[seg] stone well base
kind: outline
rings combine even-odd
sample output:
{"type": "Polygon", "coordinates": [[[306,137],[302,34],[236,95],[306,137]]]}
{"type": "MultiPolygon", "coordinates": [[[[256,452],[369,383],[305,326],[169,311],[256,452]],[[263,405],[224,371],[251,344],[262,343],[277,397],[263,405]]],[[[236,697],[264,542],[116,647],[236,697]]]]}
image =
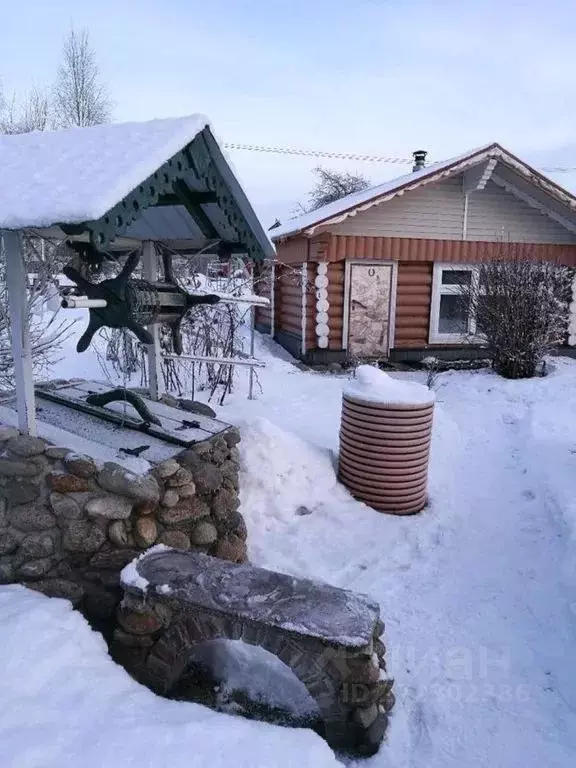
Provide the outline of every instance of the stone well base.
{"type": "Polygon", "coordinates": [[[146,475],[137,475],[112,462],[99,464],[88,456],[79,456],[64,446],[54,446],[41,439],[21,435],[12,427],[0,427],[0,584],[20,583],[51,596],[68,598],[93,622],[105,622],[114,616],[121,597],[118,574],[126,564],[152,545],[160,543],[182,550],[195,550],[234,562],[246,561],[246,526],[239,511],[238,488],[238,431],[232,428],[213,438],[197,444],[155,467],[146,475]]]}

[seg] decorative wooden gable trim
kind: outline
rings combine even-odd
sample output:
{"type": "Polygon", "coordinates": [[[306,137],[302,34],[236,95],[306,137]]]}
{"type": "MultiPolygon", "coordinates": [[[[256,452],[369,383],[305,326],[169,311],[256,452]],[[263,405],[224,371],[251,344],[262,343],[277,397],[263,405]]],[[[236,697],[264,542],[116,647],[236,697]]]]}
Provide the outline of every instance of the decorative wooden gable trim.
{"type": "Polygon", "coordinates": [[[213,199],[219,206],[230,226],[236,233],[238,243],[250,258],[260,261],[267,257],[260,243],[248,223],[234,195],[215,162],[209,144],[213,139],[205,128],[190,144],[171,158],[100,219],[73,226],[61,225],[62,230],[69,234],[78,234],[88,229],[92,244],[98,249],[105,250],[115,238],[125,233],[130,224],[140,217],[144,210],[158,204],[165,205],[176,197],[178,204],[183,204],[195,220],[206,237],[217,237],[217,233],[201,207],[203,199],[185,183],[191,175],[206,188],[210,197],[203,200],[213,199]]]}

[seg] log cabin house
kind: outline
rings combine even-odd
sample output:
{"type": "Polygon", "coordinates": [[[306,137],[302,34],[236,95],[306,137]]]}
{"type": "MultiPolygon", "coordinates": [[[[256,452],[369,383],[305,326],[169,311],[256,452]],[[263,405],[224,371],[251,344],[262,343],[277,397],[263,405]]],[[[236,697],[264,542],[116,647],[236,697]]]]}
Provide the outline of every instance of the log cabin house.
{"type": "MultiPolygon", "coordinates": [[[[340,361],[350,356],[414,362],[430,355],[447,359],[474,357],[482,354],[481,346],[474,342],[474,318],[463,311],[458,286],[462,280],[473,279],[475,266],[485,260],[510,256],[544,259],[576,268],[576,197],[495,142],[447,161],[425,166],[425,152],[415,152],[413,173],[349,196],[284,223],[270,232],[278,254],[267,279],[272,306],[257,313],[258,328],[269,333],[296,357],[311,362],[340,361]]],[[[576,346],[576,295],[566,338],[566,346],[576,346]]]]}

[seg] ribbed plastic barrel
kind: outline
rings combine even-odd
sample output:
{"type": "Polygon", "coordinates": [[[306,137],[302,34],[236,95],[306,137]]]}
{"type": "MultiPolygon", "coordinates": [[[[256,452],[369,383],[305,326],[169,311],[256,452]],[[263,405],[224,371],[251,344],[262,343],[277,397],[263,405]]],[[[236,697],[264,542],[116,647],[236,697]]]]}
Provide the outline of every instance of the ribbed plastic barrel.
{"type": "Polygon", "coordinates": [[[353,496],[377,510],[393,514],[407,515],[419,512],[425,507],[427,500],[428,467],[433,420],[434,394],[422,385],[399,381],[370,366],[361,366],[357,371],[357,381],[344,391],[340,434],[339,479],[349,490],[353,496]]]}

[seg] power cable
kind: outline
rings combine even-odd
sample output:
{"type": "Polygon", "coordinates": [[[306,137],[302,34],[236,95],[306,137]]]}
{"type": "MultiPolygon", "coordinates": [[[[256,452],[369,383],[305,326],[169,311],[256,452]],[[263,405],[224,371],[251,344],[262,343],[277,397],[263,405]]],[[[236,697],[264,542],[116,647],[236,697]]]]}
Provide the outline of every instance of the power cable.
{"type": "MultiPolygon", "coordinates": [[[[223,143],[224,148],[231,150],[249,151],[254,152],[328,159],[339,159],[375,163],[398,164],[410,164],[414,162],[412,158],[337,152],[308,149],[237,143],[223,143]]],[[[576,173],[576,167],[569,167],[556,166],[539,168],[543,173],[576,173]]]]}
{"type": "Polygon", "coordinates": [[[412,164],[414,160],[410,158],[388,157],[377,155],[364,155],[352,153],[343,153],[317,150],[267,146],[233,143],[224,143],[224,147],[227,149],[279,154],[324,158],[329,159],[340,159],[362,161],[366,162],[402,164],[412,164]]]}

